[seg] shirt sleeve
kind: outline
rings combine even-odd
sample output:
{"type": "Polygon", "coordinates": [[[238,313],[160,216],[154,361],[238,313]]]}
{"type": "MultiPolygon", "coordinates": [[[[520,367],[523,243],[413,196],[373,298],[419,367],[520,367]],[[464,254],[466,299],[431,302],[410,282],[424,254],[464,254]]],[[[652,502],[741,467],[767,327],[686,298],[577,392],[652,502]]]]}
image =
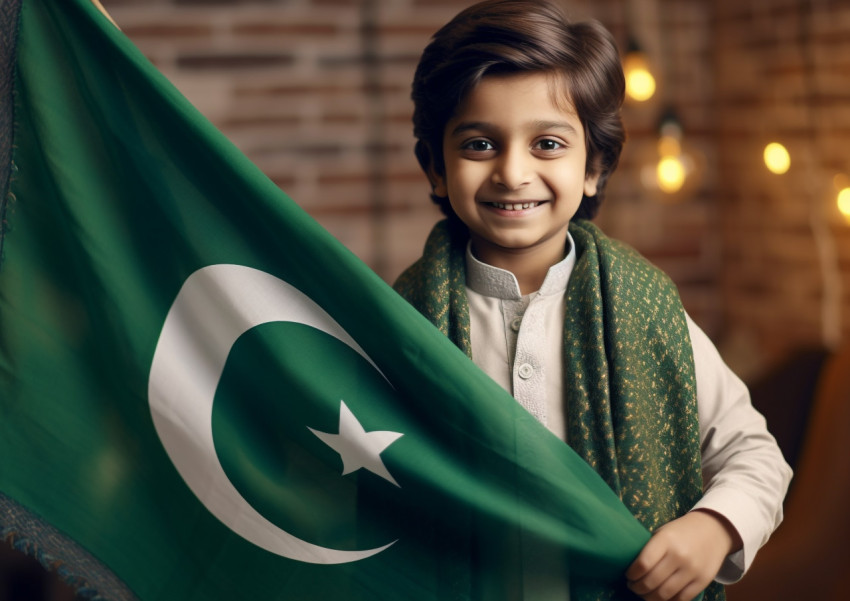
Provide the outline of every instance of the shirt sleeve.
{"type": "Polygon", "coordinates": [[[783,519],[782,503],[788,488],[792,473],[772,435],[768,432],[765,419],[752,405],[747,387],[727,366],[706,334],[688,316],[688,324],[695,362],[704,494],[693,508],[711,510],[725,517],[737,531],[743,541],[743,549],[727,557],[716,579],[719,583],[730,584],[740,579],[750,566],[756,554],[783,519]]]}

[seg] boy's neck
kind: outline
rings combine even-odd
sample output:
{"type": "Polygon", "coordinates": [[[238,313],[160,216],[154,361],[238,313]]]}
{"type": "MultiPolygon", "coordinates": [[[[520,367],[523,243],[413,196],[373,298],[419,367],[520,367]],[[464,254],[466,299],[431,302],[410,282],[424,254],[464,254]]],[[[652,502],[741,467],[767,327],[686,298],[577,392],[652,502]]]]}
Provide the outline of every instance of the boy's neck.
{"type": "Polygon", "coordinates": [[[548,272],[551,267],[563,260],[566,252],[566,231],[562,241],[552,240],[547,245],[538,247],[517,250],[495,246],[473,235],[472,240],[472,252],[479,261],[510,272],[516,277],[522,296],[535,292],[541,288],[548,272]]]}

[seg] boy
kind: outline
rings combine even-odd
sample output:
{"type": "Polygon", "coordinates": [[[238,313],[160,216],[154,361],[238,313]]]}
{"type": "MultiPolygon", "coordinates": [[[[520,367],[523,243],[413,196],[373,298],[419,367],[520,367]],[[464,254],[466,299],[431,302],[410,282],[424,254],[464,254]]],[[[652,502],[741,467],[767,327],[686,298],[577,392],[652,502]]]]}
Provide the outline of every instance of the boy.
{"type": "Polygon", "coordinates": [[[619,115],[625,86],[618,53],[609,33],[596,23],[569,24],[554,6],[540,1],[490,0],[468,8],[437,32],[421,58],[413,83],[415,153],[432,186],[432,198],[448,217],[430,234],[423,257],[400,277],[395,287],[528,410],[590,463],[653,535],[624,576],[632,592],[648,600],[690,600],[708,586],[707,599],[723,598],[722,585],[739,579],[781,519],[781,505],[791,474],[761,416],[752,408],[746,388],[723,363],[712,344],[686,314],[670,280],[628,248],[605,237],[589,220],[598,211],[607,179],[616,166],[625,136],[619,115]]]}

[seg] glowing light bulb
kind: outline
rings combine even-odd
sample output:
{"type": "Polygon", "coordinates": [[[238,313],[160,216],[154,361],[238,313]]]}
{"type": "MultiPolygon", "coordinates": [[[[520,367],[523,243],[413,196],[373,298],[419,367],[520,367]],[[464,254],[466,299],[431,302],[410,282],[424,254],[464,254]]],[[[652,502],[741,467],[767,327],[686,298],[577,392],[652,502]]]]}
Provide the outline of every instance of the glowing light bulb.
{"type": "Polygon", "coordinates": [[[678,156],[664,156],[659,160],[656,171],[658,186],[663,191],[671,194],[677,192],[683,187],[686,177],[686,170],[684,164],[678,156]]]}
{"type": "Polygon", "coordinates": [[[659,156],[665,157],[666,156],[677,156],[681,154],[681,145],[680,140],[672,135],[662,135],[658,142],[658,150],[659,156]]]}
{"type": "Polygon", "coordinates": [[[635,100],[640,101],[646,101],[654,95],[656,86],[654,78],[650,72],[645,70],[636,70],[629,73],[626,83],[628,95],[635,100]]]}
{"type": "Polygon", "coordinates": [[[645,101],[653,96],[656,88],[656,83],[654,78],[642,53],[636,52],[631,52],[625,58],[623,62],[626,84],[626,94],[631,98],[640,102],[645,101]]]}
{"type": "Polygon", "coordinates": [[[772,173],[779,174],[784,174],[789,170],[791,161],[790,155],[785,147],[781,143],[772,142],[767,145],[764,150],[764,161],[766,166],[772,173]]]}
{"type": "Polygon", "coordinates": [[[846,219],[850,220],[850,187],[846,187],[839,191],[837,198],[837,203],[839,210],[844,216],[846,219]]]}

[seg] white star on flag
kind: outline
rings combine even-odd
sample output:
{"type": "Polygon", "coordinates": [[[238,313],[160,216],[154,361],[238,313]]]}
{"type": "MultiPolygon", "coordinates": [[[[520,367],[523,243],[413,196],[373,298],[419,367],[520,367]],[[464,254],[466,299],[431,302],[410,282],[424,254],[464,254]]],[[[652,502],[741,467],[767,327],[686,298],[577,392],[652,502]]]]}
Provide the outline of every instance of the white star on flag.
{"type": "Polygon", "coordinates": [[[400,486],[391,475],[384,464],[380,456],[383,451],[404,434],[390,431],[378,431],[366,432],[363,427],[345,403],[341,401],[340,409],[339,434],[324,433],[308,427],[317,437],[339,454],[343,462],[343,476],[362,468],[366,469],[385,479],[400,488],[400,486]]]}

